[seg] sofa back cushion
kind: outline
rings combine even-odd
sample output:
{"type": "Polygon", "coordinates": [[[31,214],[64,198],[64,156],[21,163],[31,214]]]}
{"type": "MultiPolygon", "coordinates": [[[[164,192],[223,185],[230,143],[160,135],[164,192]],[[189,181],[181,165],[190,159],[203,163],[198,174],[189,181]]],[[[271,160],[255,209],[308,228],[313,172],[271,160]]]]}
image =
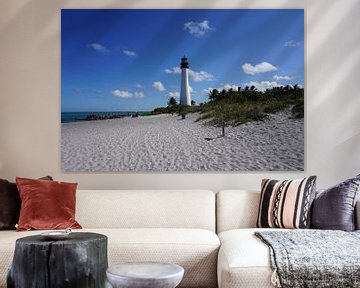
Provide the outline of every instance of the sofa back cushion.
{"type": "Polygon", "coordinates": [[[236,190],[223,190],[218,192],[216,196],[217,216],[217,233],[228,230],[242,228],[255,228],[256,226],[260,197],[260,191],[236,190]]]}
{"type": "Polygon", "coordinates": [[[84,228],[192,228],[207,229],[215,232],[215,196],[214,192],[206,190],[77,190],[76,218],[84,228]]]}
{"type": "MultiPolygon", "coordinates": [[[[233,229],[250,228],[256,228],[257,219],[260,199],[260,191],[239,190],[222,190],[216,194],[216,210],[217,233],[233,229]]],[[[360,231],[360,199],[357,199],[355,210],[355,229],[360,231]]]]}

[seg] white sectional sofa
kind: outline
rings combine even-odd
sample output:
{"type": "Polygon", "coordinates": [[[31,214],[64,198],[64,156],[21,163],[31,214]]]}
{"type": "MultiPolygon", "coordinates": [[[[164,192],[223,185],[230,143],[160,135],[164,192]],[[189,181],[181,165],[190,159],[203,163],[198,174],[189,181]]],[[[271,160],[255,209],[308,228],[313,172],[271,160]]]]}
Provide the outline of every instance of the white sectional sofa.
{"type": "MultiPolygon", "coordinates": [[[[110,266],[116,263],[138,261],[161,261],[175,263],[184,267],[185,271],[184,277],[180,287],[217,287],[216,269],[218,252],[220,245],[219,239],[215,232],[215,193],[211,191],[199,190],[119,190],[115,191],[105,190],[78,190],[76,196],[76,218],[83,227],[82,231],[101,233],[108,237],[108,262],[110,266]]],[[[45,231],[30,231],[26,232],[6,231],[0,231],[0,288],[6,287],[6,276],[8,268],[11,264],[15,246],[15,240],[18,238],[41,233],[45,231]]]]}
{"type": "Polygon", "coordinates": [[[260,287],[265,288],[270,287],[274,287],[271,283],[271,277],[272,271],[270,267],[270,259],[269,248],[253,235],[255,231],[262,230],[256,227],[255,229],[260,198],[260,193],[255,191],[227,190],[217,192],[217,231],[221,242],[221,246],[218,257],[218,283],[220,288],[235,288],[239,287],[256,288],[260,287]]]}
{"type": "MultiPolygon", "coordinates": [[[[225,190],[217,193],[216,201],[217,205],[217,231],[221,244],[218,257],[218,264],[217,268],[218,284],[219,288],[257,287],[266,288],[274,286],[271,281],[272,270],[270,266],[270,257],[269,248],[262,242],[253,235],[255,231],[265,230],[269,228],[255,228],[256,224],[260,198],[260,192],[256,191],[234,190],[225,190]]],[[[356,208],[356,229],[360,229],[360,203],[358,200],[356,208]]]]}
{"type": "MultiPolygon", "coordinates": [[[[184,267],[185,271],[184,278],[179,287],[197,288],[204,287],[210,288],[214,287],[227,288],[248,287],[273,287],[270,280],[271,274],[269,251],[268,247],[253,236],[253,232],[260,229],[255,228],[260,194],[254,191],[232,190],[221,191],[216,193],[206,190],[78,190],[76,218],[84,229],[78,231],[86,231],[100,233],[108,236],[108,255],[109,265],[122,262],[145,261],[162,261],[175,263],[184,267]]],[[[14,231],[0,231],[0,288],[6,287],[6,272],[12,261],[16,238],[42,233],[43,231],[18,232],[14,231]]],[[[357,223],[360,224],[360,205],[357,205],[358,213],[357,223]]]]}

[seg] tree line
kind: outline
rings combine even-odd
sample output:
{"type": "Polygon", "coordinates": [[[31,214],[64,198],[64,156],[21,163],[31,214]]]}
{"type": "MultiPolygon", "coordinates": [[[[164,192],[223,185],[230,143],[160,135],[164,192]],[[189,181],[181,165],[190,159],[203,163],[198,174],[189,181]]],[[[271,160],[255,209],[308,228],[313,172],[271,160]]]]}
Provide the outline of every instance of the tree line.
{"type": "Polygon", "coordinates": [[[223,137],[225,134],[225,126],[236,126],[251,121],[258,121],[263,120],[269,115],[285,109],[291,109],[293,118],[304,118],[304,89],[297,85],[288,85],[275,87],[261,91],[257,90],[255,86],[238,87],[238,89],[231,88],[227,90],[212,89],[208,95],[208,102],[188,107],[180,106],[173,97],[168,100],[167,107],[160,107],[153,110],[153,114],[169,113],[173,114],[186,115],[187,113],[200,112],[200,117],[195,121],[205,121],[206,124],[222,127],[223,137]]]}

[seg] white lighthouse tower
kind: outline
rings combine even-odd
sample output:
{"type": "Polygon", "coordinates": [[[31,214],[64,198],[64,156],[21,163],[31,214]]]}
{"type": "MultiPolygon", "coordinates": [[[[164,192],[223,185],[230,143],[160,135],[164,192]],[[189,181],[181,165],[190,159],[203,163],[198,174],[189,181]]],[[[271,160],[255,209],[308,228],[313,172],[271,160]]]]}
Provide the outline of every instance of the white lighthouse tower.
{"type": "Polygon", "coordinates": [[[188,59],[184,56],[185,57],[181,58],[181,82],[180,101],[180,105],[183,106],[191,106],[191,99],[189,81],[189,66],[188,59]]]}

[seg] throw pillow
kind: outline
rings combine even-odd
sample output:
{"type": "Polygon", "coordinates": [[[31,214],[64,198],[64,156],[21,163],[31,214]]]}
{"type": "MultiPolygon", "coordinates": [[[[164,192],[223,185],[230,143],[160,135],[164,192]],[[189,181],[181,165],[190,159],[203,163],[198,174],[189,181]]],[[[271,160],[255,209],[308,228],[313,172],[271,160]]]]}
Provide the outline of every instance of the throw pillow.
{"type": "MultiPolygon", "coordinates": [[[[8,181],[4,179],[0,179],[0,230],[15,230],[15,226],[18,222],[21,204],[21,200],[19,194],[16,184],[8,181]]],[[[46,176],[39,179],[52,180],[52,176],[46,176]]]]}
{"type": "Polygon", "coordinates": [[[287,228],[291,229],[296,228],[309,228],[309,214],[312,201],[314,199],[316,176],[311,176],[302,179],[286,180],[282,181],[267,179],[263,179],[261,186],[261,195],[257,223],[257,227],[270,228],[287,228]]]}
{"type": "Polygon", "coordinates": [[[355,228],[355,211],[356,197],[359,192],[360,180],[360,174],[354,178],[348,179],[327,189],[317,191],[312,207],[311,228],[318,229],[353,231],[355,228]]]}
{"type": "Polygon", "coordinates": [[[75,219],[75,198],[77,183],[70,183],[22,178],[16,178],[16,182],[22,202],[17,230],[18,231],[36,229],[34,230],[49,229],[81,228],[80,224],[75,219]]]}
{"type": "Polygon", "coordinates": [[[0,179],[0,230],[8,230],[15,229],[15,224],[17,223],[19,215],[21,202],[19,194],[15,183],[12,183],[4,179],[0,179]]]}

